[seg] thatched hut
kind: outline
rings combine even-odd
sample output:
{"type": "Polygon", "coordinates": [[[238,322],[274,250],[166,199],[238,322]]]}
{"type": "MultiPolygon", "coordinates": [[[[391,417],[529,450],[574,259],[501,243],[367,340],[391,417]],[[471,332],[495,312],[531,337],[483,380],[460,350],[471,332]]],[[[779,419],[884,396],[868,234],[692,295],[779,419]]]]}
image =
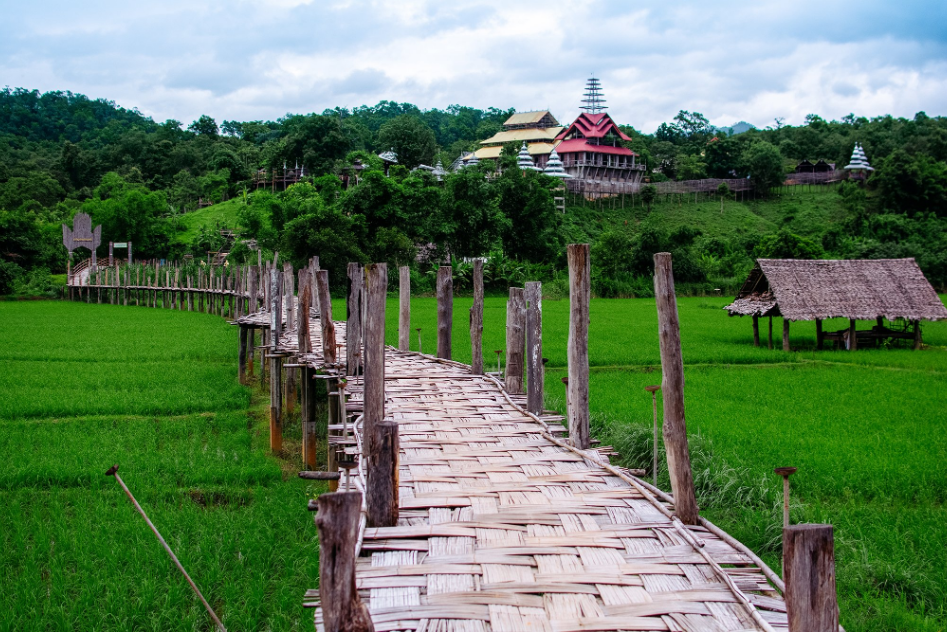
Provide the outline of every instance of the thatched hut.
{"type": "Polygon", "coordinates": [[[783,316],[783,350],[789,351],[789,322],[816,320],[818,349],[823,348],[824,340],[834,341],[841,347],[856,350],[859,344],[872,343],[882,339],[899,338],[914,339],[914,348],[919,348],[922,340],[919,321],[947,319],[947,310],[913,258],[903,259],[856,260],[821,260],[759,259],[733,303],[724,308],[732,316],[753,316],[754,345],[759,346],[759,317],[769,317],[769,345],[772,349],[772,316],[783,316]],[[822,320],[831,318],[849,318],[849,328],[834,332],[823,331],[822,320]],[[877,323],[869,330],[856,330],[857,320],[873,320],[877,323]]]}

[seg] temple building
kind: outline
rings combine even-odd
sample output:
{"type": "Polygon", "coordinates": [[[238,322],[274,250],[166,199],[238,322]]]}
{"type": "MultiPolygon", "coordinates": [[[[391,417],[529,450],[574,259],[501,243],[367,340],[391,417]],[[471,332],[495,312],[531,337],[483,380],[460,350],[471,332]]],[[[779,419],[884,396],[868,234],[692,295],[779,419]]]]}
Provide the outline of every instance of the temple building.
{"type": "Polygon", "coordinates": [[[870,166],[866,156],[864,150],[860,144],[856,142],[850,162],[844,169],[849,171],[849,179],[856,180],[866,180],[870,171],[874,171],[874,168],[870,166]]]}
{"type": "Polygon", "coordinates": [[[474,153],[478,161],[485,159],[498,159],[501,153],[503,145],[511,142],[524,143],[537,168],[544,168],[557,136],[564,129],[550,112],[540,111],[517,113],[512,115],[504,124],[504,130],[481,142],[482,147],[474,153]]]}

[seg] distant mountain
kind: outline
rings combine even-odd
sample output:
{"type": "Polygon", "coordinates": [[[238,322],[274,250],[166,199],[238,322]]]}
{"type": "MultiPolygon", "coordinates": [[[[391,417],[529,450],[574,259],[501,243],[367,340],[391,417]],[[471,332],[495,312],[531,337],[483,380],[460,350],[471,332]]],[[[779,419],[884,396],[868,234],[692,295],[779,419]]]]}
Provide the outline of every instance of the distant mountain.
{"type": "Polygon", "coordinates": [[[716,128],[718,131],[725,132],[729,135],[734,135],[743,133],[753,129],[757,129],[755,126],[744,121],[741,121],[728,127],[720,127],[716,128]]]}

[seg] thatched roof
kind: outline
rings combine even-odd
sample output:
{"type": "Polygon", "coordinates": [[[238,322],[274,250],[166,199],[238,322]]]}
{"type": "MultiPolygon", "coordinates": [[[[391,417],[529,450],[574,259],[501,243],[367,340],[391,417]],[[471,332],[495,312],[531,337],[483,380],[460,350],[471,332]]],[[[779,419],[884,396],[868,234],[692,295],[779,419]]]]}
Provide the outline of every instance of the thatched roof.
{"type": "Polygon", "coordinates": [[[881,317],[891,320],[902,318],[909,320],[934,320],[947,319],[947,310],[913,258],[903,259],[856,260],[818,260],[760,259],[732,304],[724,308],[732,315],[781,316],[796,321],[841,317],[860,320],[870,320],[881,317]]]}

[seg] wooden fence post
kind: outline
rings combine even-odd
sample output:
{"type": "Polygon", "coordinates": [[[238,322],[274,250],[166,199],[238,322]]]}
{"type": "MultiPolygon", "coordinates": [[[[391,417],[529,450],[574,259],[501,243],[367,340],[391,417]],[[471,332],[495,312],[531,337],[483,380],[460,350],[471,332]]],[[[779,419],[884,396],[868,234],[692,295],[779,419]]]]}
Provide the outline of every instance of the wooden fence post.
{"type": "Polygon", "coordinates": [[[453,303],[452,280],[452,266],[441,266],[438,270],[436,283],[437,303],[437,358],[452,359],[452,309],[453,303]]]}
{"type": "Polygon", "coordinates": [[[789,352],[790,350],[789,334],[790,330],[790,319],[783,317],[783,352],[789,352]]]}
{"type": "Polygon", "coordinates": [[[346,374],[351,376],[358,375],[358,370],[362,363],[361,351],[362,341],[362,321],[361,323],[363,293],[365,282],[365,273],[363,268],[359,263],[349,262],[347,272],[349,283],[349,291],[346,306],[347,319],[346,328],[346,374]]]}
{"type": "Polygon", "coordinates": [[[785,599],[790,632],[839,632],[839,622],[835,576],[834,545],[833,526],[824,524],[804,524],[787,527],[783,531],[783,555],[785,588],[785,599]]]}
{"type": "Polygon", "coordinates": [[[523,383],[525,352],[526,306],[523,288],[510,287],[509,292],[509,299],[507,304],[506,327],[506,356],[505,389],[512,394],[519,394],[523,392],[523,383]]]}
{"type": "MultiPolygon", "coordinates": [[[[363,434],[369,455],[375,454],[375,426],[383,420],[385,415],[385,369],[384,365],[385,307],[387,288],[387,265],[383,263],[366,265],[366,284],[365,288],[366,310],[366,320],[364,330],[364,383],[363,406],[363,434]]],[[[369,471],[374,467],[370,463],[369,471]]]]}
{"type": "Polygon", "coordinates": [[[589,376],[588,337],[590,298],[590,259],[589,244],[569,244],[567,251],[570,287],[570,323],[567,353],[568,365],[569,435],[574,446],[580,449],[590,448],[589,423],[589,376]]]}
{"type": "Polygon", "coordinates": [[[283,283],[284,307],[286,314],[286,325],[288,330],[295,329],[296,323],[296,305],[294,287],[295,277],[293,267],[291,263],[286,262],[283,266],[283,283]]]}
{"type": "Polygon", "coordinates": [[[313,378],[314,370],[306,365],[301,372],[301,426],[302,438],[301,455],[305,470],[314,470],[317,465],[317,443],[315,414],[316,410],[315,393],[315,386],[313,378]]]}
{"type": "Polygon", "coordinates": [[[380,421],[374,424],[369,460],[366,498],[367,512],[367,527],[390,527],[396,525],[399,517],[399,448],[398,423],[393,421],[380,421]]]}
{"type": "Polygon", "coordinates": [[[355,553],[361,506],[361,492],[339,492],[320,495],[317,500],[318,512],[314,520],[319,532],[320,552],[319,560],[320,572],[319,588],[324,630],[336,632],[375,632],[367,607],[360,600],[355,581],[356,559],[355,553]]]}
{"type": "Polygon", "coordinates": [[[471,365],[471,372],[477,375],[484,374],[482,341],[483,327],[484,293],[483,280],[483,259],[476,259],[473,264],[473,304],[470,311],[470,335],[472,348],[471,365]]]}
{"type": "Polygon", "coordinates": [[[664,407],[663,434],[677,517],[686,525],[698,525],[698,512],[689,455],[684,406],[684,375],[678,316],[671,253],[656,253],[654,257],[655,269],[654,283],[658,318],[660,350],[663,374],[662,391],[664,407]]]}
{"type": "Polygon", "coordinates": [[[312,352],[310,332],[310,313],[309,308],[312,298],[312,294],[311,281],[307,270],[303,268],[298,271],[299,283],[299,312],[297,334],[297,345],[299,354],[307,354],[312,352]]]}
{"type": "Polygon", "coordinates": [[[316,275],[316,286],[320,315],[322,350],[323,359],[325,364],[332,365],[336,363],[336,340],[334,324],[332,320],[332,313],[331,298],[329,293],[328,276],[328,270],[317,270],[316,275]]]}
{"type": "Polygon", "coordinates": [[[544,369],[542,361],[542,310],[541,303],[542,291],[540,282],[527,282],[525,286],[526,312],[526,355],[527,377],[527,410],[536,415],[542,414],[544,402],[544,369]]]}
{"type": "Polygon", "coordinates": [[[406,266],[399,267],[399,325],[398,348],[403,351],[408,351],[410,347],[410,268],[406,266]]]}
{"type": "MultiPolygon", "coordinates": [[[[345,414],[344,402],[339,402],[343,390],[338,388],[338,378],[331,378],[326,381],[327,397],[327,426],[336,425],[340,422],[340,411],[345,414]]],[[[339,472],[337,452],[344,444],[333,445],[331,436],[342,436],[341,430],[331,430],[327,429],[327,472],[339,472]]],[[[335,492],[338,488],[338,480],[329,480],[329,490],[335,492]]]]}

